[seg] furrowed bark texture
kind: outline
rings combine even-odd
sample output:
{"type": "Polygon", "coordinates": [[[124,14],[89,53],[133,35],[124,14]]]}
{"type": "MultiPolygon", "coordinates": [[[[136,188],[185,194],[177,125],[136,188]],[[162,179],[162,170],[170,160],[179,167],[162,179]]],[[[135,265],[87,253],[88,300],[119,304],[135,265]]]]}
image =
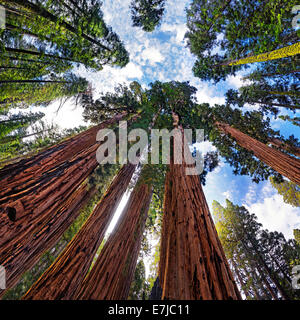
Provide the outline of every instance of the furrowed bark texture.
{"type": "MultiPolygon", "coordinates": [[[[201,186],[199,175],[186,175],[187,161],[185,158],[182,165],[175,164],[171,160],[170,169],[166,176],[165,189],[164,212],[162,233],[160,263],[159,268],[159,277],[162,290],[162,300],[209,300],[213,299],[217,300],[240,299],[240,295],[231,272],[218,236],[201,186]]],[[[185,155],[191,157],[189,150],[185,155]]],[[[188,149],[187,145],[183,146],[188,149]]]]}
{"type": "Polygon", "coordinates": [[[138,184],[134,189],[123,212],[118,224],[114,231],[105,244],[93,268],[85,280],[78,296],[79,299],[86,300],[90,299],[95,300],[124,300],[128,298],[129,290],[133,277],[140,249],[144,229],[152,196],[151,187],[145,184],[138,184]]]}
{"type": "Polygon", "coordinates": [[[60,256],[41,277],[24,296],[22,300],[68,300],[73,299],[77,296],[77,292],[80,288],[85,277],[88,272],[93,259],[97,251],[103,240],[105,233],[114,213],[118,206],[127,188],[135,169],[135,165],[127,164],[121,169],[100,201],[87,221],[60,256]]]}
{"type": "Polygon", "coordinates": [[[96,140],[97,130],[108,123],[107,122],[91,129],[48,149],[29,159],[19,162],[19,164],[23,163],[21,170],[16,167],[18,164],[9,166],[0,171],[3,175],[3,183],[0,188],[0,232],[0,264],[10,259],[10,256],[14,256],[22,247],[26,247],[31,238],[43,228],[64,205],[66,201],[70,201],[73,194],[82,183],[92,172],[98,165],[96,158],[96,151],[99,145],[96,140]],[[8,175],[9,171],[11,176],[8,175]],[[4,184],[7,188],[3,187],[4,184]]]}
{"type": "Polygon", "coordinates": [[[282,149],[300,158],[300,149],[299,147],[291,146],[285,143],[278,139],[274,138],[269,141],[269,142],[271,145],[276,147],[280,149],[282,149]]]}
{"type": "Polygon", "coordinates": [[[5,197],[24,192],[24,188],[28,185],[32,185],[34,181],[38,181],[42,177],[45,172],[57,167],[66,161],[71,159],[79,153],[95,144],[96,144],[96,137],[98,130],[105,128],[123,119],[126,114],[115,115],[116,116],[75,136],[42,151],[36,155],[28,159],[24,159],[15,164],[8,165],[0,170],[0,178],[3,183],[0,187],[0,201],[5,197]]]}
{"type": "Polygon", "coordinates": [[[13,255],[19,250],[20,246],[26,246],[31,236],[35,236],[43,227],[55,214],[59,210],[63,207],[64,203],[69,200],[72,195],[76,190],[98,165],[95,154],[98,145],[94,145],[85,151],[80,153],[77,157],[64,163],[60,167],[49,172],[45,173],[43,181],[37,186],[19,195],[19,199],[7,202],[5,207],[0,212],[0,232],[2,235],[0,241],[0,263],[4,261],[11,255],[13,255]]]}
{"type": "Polygon", "coordinates": [[[219,130],[227,135],[229,135],[242,147],[248,150],[253,152],[256,157],[263,162],[268,165],[276,171],[289,179],[298,185],[300,185],[300,160],[292,157],[274,148],[270,147],[263,143],[234,128],[227,124],[218,122],[216,124],[219,130]]]}
{"type": "MultiPolygon", "coordinates": [[[[33,267],[38,261],[44,252],[52,248],[79,215],[80,211],[88,202],[96,192],[95,187],[88,189],[87,186],[87,182],[84,182],[72,195],[59,210],[55,213],[51,219],[42,226],[41,226],[40,231],[31,236],[28,236],[29,240],[25,245],[20,245],[17,251],[14,251],[13,254],[9,255],[6,260],[1,262],[1,265],[5,267],[6,271],[6,285],[7,289],[16,285],[22,274],[33,267]]],[[[5,292],[5,290],[0,291],[0,298],[5,292]]]]}

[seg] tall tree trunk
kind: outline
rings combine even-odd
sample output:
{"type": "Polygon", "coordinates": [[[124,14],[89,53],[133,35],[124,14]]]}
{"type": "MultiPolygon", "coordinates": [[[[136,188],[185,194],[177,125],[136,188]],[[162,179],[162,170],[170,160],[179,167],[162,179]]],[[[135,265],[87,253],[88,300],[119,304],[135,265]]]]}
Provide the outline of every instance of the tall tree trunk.
{"type": "Polygon", "coordinates": [[[30,134],[26,134],[22,136],[21,135],[17,136],[6,136],[2,138],[0,138],[0,145],[5,144],[12,141],[16,140],[20,140],[26,138],[40,134],[51,130],[52,129],[46,129],[48,130],[44,130],[36,132],[30,134]]]}
{"type": "MultiPolygon", "coordinates": [[[[252,249],[254,252],[255,258],[259,265],[259,269],[260,267],[263,269],[264,269],[269,278],[270,278],[280,293],[282,297],[284,300],[288,300],[290,299],[288,294],[284,288],[283,288],[278,279],[276,274],[274,274],[265,261],[257,247],[255,243],[251,237],[249,237],[248,239],[250,242],[252,247],[251,251],[252,249]]],[[[244,246],[246,247],[245,243],[244,246]]],[[[254,254],[252,253],[251,253],[252,255],[254,254]]]]}
{"type": "Polygon", "coordinates": [[[58,56],[58,55],[47,54],[43,52],[33,51],[34,50],[21,49],[6,47],[5,46],[5,51],[17,54],[25,54],[32,55],[40,57],[44,57],[56,59],[63,60],[63,61],[76,62],[80,63],[80,61],[76,61],[70,58],[58,56]]]}
{"type": "Polygon", "coordinates": [[[17,251],[19,246],[25,246],[29,240],[31,235],[39,231],[42,225],[57,212],[64,203],[97,166],[96,153],[99,144],[96,141],[96,135],[98,130],[111,124],[124,116],[118,115],[112,119],[77,135],[43,151],[37,155],[6,167],[0,170],[1,181],[0,192],[0,232],[3,236],[0,239],[0,262],[5,260],[17,251]]]}
{"type": "Polygon", "coordinates": [[[16,163],[6,166],[0,170],[0,178],[2,182],[0,186],[0,206],[1,204],[1,199],[8,195],[12,195],[23,191],[25,186],[39,180],[43,176],[45,172],[49,171],[57,167],[66,161],[70,160],[79,153],[92,146],[97,144],[96,139],[97,132],[101,129],[107,128],[111,125],[116,124],[126,116],[126,112],[121,114],[118,114],[112,118],[102,123],[63,141],[62,142],[51,147],[47,148],[31,158],[24,159],[16,163]]]}
{"type": "Polygon", "coordinates": [[[296,159],[273,148],[268,146],[265,144],[234,128],[227,124],[218,122],[217,121],[216,125],[220,131],[227,135],[229,135],[242,147],[250,151],[252,151],[257,158],[274,169],[276,171],[289,179],[300,186],[300,160],[296,159]]]}
{"type": "Polygon", "coordinates": [[[93,268],[85,280],[78,296],[79,299],[85,300],[89,299],[96,300],[127,300],[130,287],[133,277],[138,257],[150,203],[152,196],[151,187],[146,184],[140,184],[138,182],[131,195],[113,234],[109,237],[102,250],[93,268]]]}
{"type": "MultiPolygon", "coordinates": [[[[8,289],[16,285],[22,274],[33,267],[37,262],[43,253],[53,247],[64,233],[79,215],[80,211],[94,195],[96,191],[95,187],[88,189],[86,181],[78,188],[57,212],[45,223],[40,227],[40,231],[29,236],[27,244],[18,246],[18,250],[7,256],[6,260],[0,262],[1,265],[5,267],[6,271],[6,287],[8,289]]],[[[0,290],[0,296],[6,292],[0,290]]]]}
{"type": "Polygon", "coordinates": [[[0,224],[0,232],[2,235],[0,239],[0,262],[5,261],[11,255],[16,254],[20,247],[26,245],[32,235],[39,233],[42,227],[65,203],[82,183],[92,172],[96,168],[98,164],[95,156],[97,145],[82,152],[76,157],[64,163],[59,167],[45,173],[38,183],[28,187],[21,192],[13,195],[13,197],[8,196],[1,199],[0,224]]]}
{"type": "MultiPolygon", "coordinates": [[[[271,77],[284,76],[290,74],[296,73],[300,73],[300,69],[298,70],[292,70],[278,73],[274,73],[260,74],[261,78],[271,77]]],[[[253,78],[253,74],[249,74],[249,75],[242,77],[242,81],[243,80],[251,79],[250,80],[253,78]]]]}
{"type": "MultiPolygon", "coordinates": [[[[159,270],[159,277],[162,288],[162,299],[179,300],[210,300],[241,299],[240,295],[232,275],[208,208],[198,175],[186,175],[187,159],[184,160],[182,165],[175,164],[171,160],[170,169],[166,176],[163,225],[162,231],[161,250],[159,270]]],[[[186,155],[191,156],[187,146],[183,145],[187,150],[186,155]]],[[[174,116],[174,125],[178,121],[174,116]]]]}
{"type": "Polygon", "coordinates": [[[274,291],[274,290],[271,286],[263,271],[261,269],[259,265],[257,263],[257,266],[256,266],[259,273],[263,281],[266,286],[266,287],[274,300],[278,300],[278,296],[277,295],[274,291]]]}
{"type": "Polygon", "coordinates": [[[236,275],[240,284],[241,288],[243,291],[246,297],[247,298],[251,298],[251,297],[247,289],[246,290],[246,285],[239,270],[239,267],[234,260],[234,258],[232,258],[232,262],[234,270],[234,272],[236,275]]]}
{"type": "Polygon", "coordinates": [[[300,157],[300,149],[299,147],[291,146],[288,144],[284,142],[279,139],[275,138],[273,138],[269,140],[269,143],[274,146],[280,149],[282,149],[298,157],[300,157]]]}
{"type": "Polygon", "coordinates": [[[300,53],[300,42],[297,42],[297,43],[269,52],[264,53],[235,60],[231,61],[224,62],[222,65],[224,66],[228,65],[230,66],[246,64],[258,62],[270,61],[271,60],[279,59],[291,56],[294,56],[300,53]]]}
{"type": "Polygon", "coordinates": [[[75,28],[71,25],[57,17],[47,10],[41,6],[35,4],[29,1],[19,0],[12,0],[8,1],[11,2],[26,8],[33,12],[33,13],[51,21],[56,24],[58,23],[59,25],[63,27],[67,30],[77,35],[78,36],[79,35],[86,40],[94,44],[95,44],[101,48],[110,52],[111,52],[111,50],[92,37],[83,33],[81,33],[75,28]]]}
{"type": "Polygon", "coordinates": [[[87,221],[56,261],[51,266],[23,297],[24,300],[58,300],[62,299],[67,300],[73,299],[76,297],[84,279],[87,274],[93,259],[98,249],[104,238],[105,233],[114,213],[118,206],[127,188],[135,169],[135,165],[129,164],[123,167],[113,181],[100,202],[98,204],[87,221]]]}
{"type": "Polygon", "coordinates": [[[0,80],[0,84],[9,83],[63,83],[61,84],[72,83],[69,81],[61,81],[45,80],[0,80]]]}
{"type": "Polygon", "coordinates": [[[300,109],[300,106],[298,105],[293,105],[283,104],[271,102],[254,101],[249,101],[249,103],[255,103],[263,105],[268,105],[276,107],[283,107],[289,109],[300,109]]]}

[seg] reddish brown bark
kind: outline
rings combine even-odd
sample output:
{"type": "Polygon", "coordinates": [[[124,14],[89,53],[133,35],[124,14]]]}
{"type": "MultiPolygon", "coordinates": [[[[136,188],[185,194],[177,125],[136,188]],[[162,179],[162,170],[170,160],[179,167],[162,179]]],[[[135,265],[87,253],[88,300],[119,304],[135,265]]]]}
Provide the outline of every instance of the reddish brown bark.
{"type": "Polygon", "coordinates": [[[280,149],[282,149],[298,157],[300,157],[300,148],[293,146],[291,146],[285,143],[278,139],[274,138],[272,139],[270,139],[269,142],[271,145],[276,147],[280,149]]]}
{"type": "Polygon", "coordinates": [[[289,179],[296,184],[300,185],[300,160],[292,157],[274,148],[270,147],[263,143],[245,134],[237,129],[232,127],[228,124],[217,122],[216,124],[219,130],[227,135],[229,135],[242,147],[248,150],[253,152],[256,157],[263,162],[268,165],[276,171],[289,179]]]}
{"type": "MultiPolygon", "coordinates": [[[[64,233],[79,215],[80,211],[94,195],[96,191],[95,187],[88,189],[86,181],[79,187],[56,213],[42,226],[40,226],[40,231],[34,234],[28,235],[28,240],[26,244],[21,244],[17,250],[11,252],[11,254],[7,256],[6,260],[0,262],[1,265],[5,267],[6,271],[6,286],[8,290],[16,284],[23,273],[33,267],[37,262],[43,253],[53,247],[64,233]]],[[[6,292],[4,291],[0,291],[0,296],[6,292]]]]}
{"type": "Polygon", "coordinates": [[[5,261],[11,255],[18,251],[20,247],[26,245],[32,235],[40,231],[42,227],[60,209],[82,183],[98,165],[95,154],[98,145],[96,145],[80,153],[75,159],[66,162],[57,168],[45,173],[39,184],[32,187],[15,197],[7,197],[5,204],[0,211],[0,232],[2,235],[0,241],[0,261],[5,261]]]}
{"type": "Polygon", "coordinates": [[[19,251],[20,247],[25,246],[30,239],[31,235],[37,233],[42,227],[64,204],[71,197],[73,193],[98,165],[96,158],[96,151],[99,145],[96,140],[96,134],[99,129],[119,120],[122,116],[118,115],[112,119],[48,149],[33,157],[12,165],[7,166],[0,171],[3,175],[3,180],[6,190],[1,183],[2,193],[0,190],[0,232],[3,236],[0,239],[0,263],[5,261],[12,255],[19,251]],[[20,164],[21,169],[17,168],[20,164]]]}
{"type": "Polygon", "coordinates": [[[105,194],[94,210],[90,217],[66,248],[61,255],[32,287],[23,298],[25,300],[58,300],[62,299],[67,300],[75,298],[89,269],[93,259],[104,237],[105,232],[113,216],[114,212],[118,206],[134,172],[135,166],[129,163],[123,167],[113,181],[105,194]]]}
{"type": "Polygon", "coordinates": [[[3,183],[0,187],[0,200],[7,195],[22,192],[27,185],[33,184],[33,181],[38,181],[45,172],[57,167],[66,161],[71,159],[79,153],[96,144],[96,137],[98,130],[105,128],[123,119],[126,113],[116,115],[116,116],[75,136],[63,141],[62,142],[44,150],[29,159],[24,159],[17,163],[12,164],[5,167],[0,170],[0,178],[3,183]]]}
{"type": "Polygon", "coordinates": [[[178,165],[171,162],[169,171],[166,177],[165,190],[164,211],[161,246],[161,252],[159,270],[159,277],[162,288],[162,299],[173,300],[180,300],[184,299],[189,300],[211,300],[240,299],[240,296],[220,242],[201,186],[199,175],[186,175],[185,170],[187,166],[184,161],[182,165],[178,165]]]}
{"type": "Polygon", "coordinates": [[[138,184],[134,189],[123,212],[118,224],[114,231],[105,244],[93,268],[85,280],[78,296],[79,299],[88,300],[88,299],[99,300],[123,300],[128,298],[129,290],[134,274],[146,221],[152,194],[150,186],[145,184],[138,184]]]}

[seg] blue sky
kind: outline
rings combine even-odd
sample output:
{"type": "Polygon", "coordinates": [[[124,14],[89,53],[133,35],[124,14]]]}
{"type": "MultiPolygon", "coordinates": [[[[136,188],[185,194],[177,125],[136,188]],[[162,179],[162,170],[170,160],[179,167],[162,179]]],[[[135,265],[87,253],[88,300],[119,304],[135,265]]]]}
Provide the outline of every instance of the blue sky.
{"type": "MultiPolygon", "coordinates": [[[[131,27],[130,8],[130,0],[103,0],[104,19],[120,37],[130,55],[130,63],[123,69],[105,66],[101,72],[93,73],[89,72],[82,67],[78,69],[79,74],[87,78],[92,84],[95,90],[96,96],[101,92],[112,91],[115,86],[120,83],[129,83],[134,80],[138,81],[145,87],[156,80],[165,81],[175,80],[180,81],[188,81],[198,89],[197,94],[198,102],[220,103],[224,103],[224,93],[230,88],[236,89],[242,85],[241,76],[229,77],[226,82],[221,82],[216,86],[207,82],[203,82],[193,76],[192,69],[195,59],[185,46],[184,35],[186,31],[186,24],[185,9],[190,1],[166,0],[166,10],[161,26],[152,33],[145,33],[139,28],[131,27]]],[[[204,189],[209,206],[215,199],[224,205],[226,197],[237,204],[243,204],[252,212],[256,214],[265,228],[283,232],[286,237],[291,238],[293,229],[300,226],[300,210],[284,203],[281,196],[271,186],[269,182],[264,182],[257,184],[252,183],[250,178],[246,176],[234,176],[230,167],[223,162],[218,169],[208,175],[206,185],[204,189]]],[[[77,126],[83,124],[81,107],[75,109],[70,103],[65,105],[57,116],[54,112],[57,108],[57,104],[53,104],[45,110],[47,119],[56,123],[65,128],[77,126]]],[[[272,121],[273,129],[280,129],[284,137],[293,134],[300,139],[300,131],[298,127],[289,125],[278,119],[272,121]]],[[[214,150],[210,143],[205,143],[203,150],[214,150]]],[[[290,112],[284,111],[280,114],[291,114],[290,112]]]]}

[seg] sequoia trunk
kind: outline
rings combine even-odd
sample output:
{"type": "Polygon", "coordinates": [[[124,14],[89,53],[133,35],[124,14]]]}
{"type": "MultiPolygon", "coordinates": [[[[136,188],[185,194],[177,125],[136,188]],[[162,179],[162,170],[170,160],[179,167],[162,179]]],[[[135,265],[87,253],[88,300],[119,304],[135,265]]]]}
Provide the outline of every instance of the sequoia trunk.
{"type": "MultiPolygon", "coordinates": [[[[187,159],[184,159],[183,164],[175,164],[171,160],[170,169],[166,176],[165,189],[164,211],[159,272],[159,277],[162,288],[162,299],[173,300],[212,300],[240,299],[240,295],[231,272],[218,236],[201,186],[199,175],[186,175],[187,159]]],[[[185,156],[191,157],[188,146],[184,145],[187,150],[185,156]]]]}
{"type": "Polygon", "coordinates": [[[79,299],[108,300],[124,300],[128,298],[129,290],[134,274],[146,221],[150,203],[152,196],[151,187],[146,184],[140,184],[138,182],[131,195],[113,234],[109,238],[105,244],[93,268],[85,280],[81,291],[78,296],[79,299]]]}
{"type": "Polygon", "coordinates": [[[276,171],[289,179],[298,185],[300,185],[300,160],[297,159],[285,154],[280,151],[268,146],[265,144],[234,128],[227,124],[218,122],[216,124],[219,130],[227,135],[229,135],[242,147],[248,150],[253,152],[256,157],[263,162],[268,165],[276,171]]]}
{"type": "MultiPolygon", "coordinates": [[[[18,250],[7,256],[6,260],[0,262],[0,264],[5,267],[6,273],[6,289],[10,288],[16,285],[22,274],[33,267],[37,262],[44,252],[52,248],[58,241],[63,234],[79,215],[80,211],[88,202],[92,198],[96,191],[95,187],[88,189],[86,182],[81,185],[55,214],[44,225],[40,226],[40,231],[28,237],[28,240],[26,244],[22,244],[18,246],[18,250]]],[[[0,291],[0,296],[6,291],[0,291]]]]}
{"type": "Polygon", "coordinates": [[[100,202],[98,204],[85,224],[69,244],[60,256],[31,288],[22,299],[29,300],[58,300],[63,299],[67,300],[74,299],[77,295],[81,285],[89,269],[93,259],[99,247],[103,240],[106,231],[115,211],[120,203],[121,199],[127,188],[135,169],[135,165],[130,164],[123,166],[113,181],[100,202]]]}

